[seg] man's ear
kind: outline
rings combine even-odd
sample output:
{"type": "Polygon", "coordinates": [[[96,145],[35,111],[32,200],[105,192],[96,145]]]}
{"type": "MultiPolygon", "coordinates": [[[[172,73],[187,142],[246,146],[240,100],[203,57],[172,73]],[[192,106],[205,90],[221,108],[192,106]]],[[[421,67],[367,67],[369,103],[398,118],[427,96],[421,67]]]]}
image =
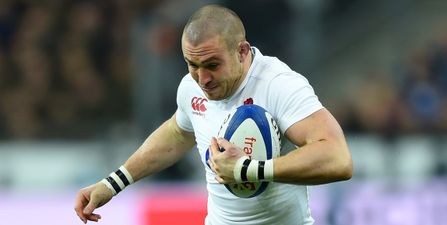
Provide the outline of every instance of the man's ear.
{"type": "Polygon", "coordinates": [[[238,53],[239,58],[240,62],[243,62],[248,56],[249,53],[250,55],[250,44],[246,41],[244,41],[239,44],[238,53]]]}

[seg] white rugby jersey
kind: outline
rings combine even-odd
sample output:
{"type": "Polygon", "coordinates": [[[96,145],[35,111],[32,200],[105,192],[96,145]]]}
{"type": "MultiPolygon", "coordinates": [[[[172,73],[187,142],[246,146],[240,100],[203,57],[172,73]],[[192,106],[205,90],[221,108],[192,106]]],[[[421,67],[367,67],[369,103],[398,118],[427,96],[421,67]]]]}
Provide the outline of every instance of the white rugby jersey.
{"type": "MultiPolygon", "coordinates": [[[[223,184],[216,183],[214,172],[206,165],[205,153],[209,146],[212,137],[216,137],[221,124],[230,111],[245,103],[252,103],[263,107],[272,115],[279,125],[282,135],[290,126],[315,112],[323,107],[306,78],[290,69],[287,65],[276,58],[262,55],[258,49],[253,47],[254,58],[247,75],[236,92],[228,99],[216,101],[209,100],[189,73],[183,78],[178,88],[177,99],[178,108],[176,114],[177,123],[183,130],[194,132],[198,150],[206,172],[208,196],[208,214],[205,220],[206,225],[270,225],[274,224],[283,225],[309,225],[313,223],[308,204],[308,191],[306,186],[271,182],[263,193],[253,198],[240,198],[235,196],[227,190],[223,184]]],[[[281,156],[296,148],[287,138],[282,138],[281,156]]]]}

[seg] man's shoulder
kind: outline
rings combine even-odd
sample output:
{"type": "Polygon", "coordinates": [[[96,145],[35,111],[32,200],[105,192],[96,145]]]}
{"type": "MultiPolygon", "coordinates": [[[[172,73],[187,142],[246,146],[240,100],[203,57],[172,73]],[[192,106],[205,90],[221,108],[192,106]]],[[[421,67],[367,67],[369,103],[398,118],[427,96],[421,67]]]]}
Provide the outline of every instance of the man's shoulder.
{"type": "MultiPolygon", "coordinates": [[[[251,75],[257,80],[266,85],[267,90],[274,91],[286,91],[283,89],[294,89],[309,85],[309,83],[306,77],[290,68],[286,63],[275,57],[262,55],[258,59],[255,67],[251,75]]],[[[256,85],[261,85],[258,81],[256,85]]]]}
{"type": "Polygon", "coordinates": [[[255,68],[253,72],[253,76],[259,79],[266,79],[270,80],[277,76],[284,74],[298,74],[292,70],[288,65],[277,58],[275,57],[262,55],[262,56],[258,58],[255,68]]]}

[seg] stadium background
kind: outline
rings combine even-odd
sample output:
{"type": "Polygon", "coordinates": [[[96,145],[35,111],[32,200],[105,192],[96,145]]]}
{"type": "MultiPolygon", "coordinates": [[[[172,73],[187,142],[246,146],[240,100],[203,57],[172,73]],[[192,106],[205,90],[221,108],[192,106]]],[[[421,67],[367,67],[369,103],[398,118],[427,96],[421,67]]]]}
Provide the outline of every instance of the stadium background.
{"type": "MultiPolygon", "coordinates": [[[[310,187],[311,206],[317,225],[439,225],[447,221],[447,59],[447,2],[432,0],[359,1],[349,0],[273,0],[217,1],[195,0],[182,1],[140,0],[81,1],[69,0],[1,0],[0,5],[0,212],[1,224],[81,224],[73,209],[74,195],[79,188],[97,181],[119,166],[157,125],[168,118],[175,109],[175,94],[177,85],[186,70],[179,45],[182,27],[190,13],[205,3],[221,3],[235,10],[245,22],[248,40],[265,54],[277,56],[309,79],[324,105],[332,111],[345,130],[355,163],[355,175],[351,181],[310,187]]],[[[133,185],[99,210],[103,217],[101,224],[200,224],[205,211],[206,194],[202,169],[196,152],[192,152],[173,167],[160,174],[133,185]]]]}

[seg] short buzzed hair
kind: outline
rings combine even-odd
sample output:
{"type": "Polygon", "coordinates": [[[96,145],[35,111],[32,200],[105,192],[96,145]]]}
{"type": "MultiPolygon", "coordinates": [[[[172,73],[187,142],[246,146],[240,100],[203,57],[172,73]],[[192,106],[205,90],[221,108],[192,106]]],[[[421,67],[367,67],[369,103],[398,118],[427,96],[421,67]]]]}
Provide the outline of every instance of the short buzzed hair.
{"type": "Polygon", "coordinates": [[[201,43],[204,41],[217,35],[221,37],[226,44],[228,49],[236,49],[238,43],[245,40],[245,29],[241,20],[235,12],[223,6],[213,4],[205,6],[196,11],[189,19],[184,28],[183,33],[183,38],[185,38],[194,45],[201,43]]]}

